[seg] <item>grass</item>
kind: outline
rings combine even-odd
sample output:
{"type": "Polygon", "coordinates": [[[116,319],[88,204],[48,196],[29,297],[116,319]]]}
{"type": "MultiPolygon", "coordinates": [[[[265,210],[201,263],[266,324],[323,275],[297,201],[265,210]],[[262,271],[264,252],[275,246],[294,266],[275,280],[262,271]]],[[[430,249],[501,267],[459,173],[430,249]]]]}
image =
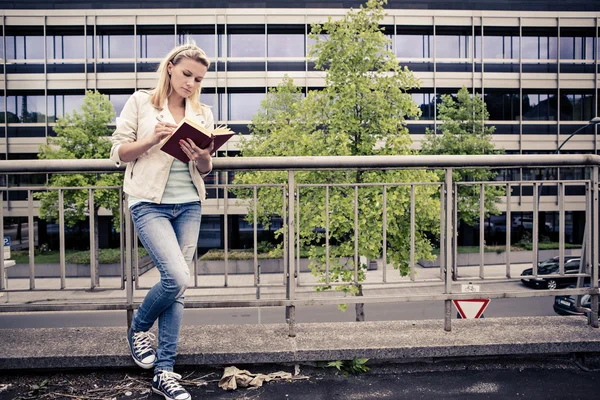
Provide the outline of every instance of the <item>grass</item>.
{"type": "MultiPolygon", "coordinates": [[[[89,264],[89,250],[65,250],[65,257],[66,263],[79,264],[89,264]]],[[[120,249],[99,249],[99,264],[105,264],[120,263],[120,249]]],[[[41,254],[35,253],[35,264],[51,264],[60,262],[60,258],[59,251],[52,250],[41,254]]],[[[248,250],[229,250],[228,254],[229,260],[252,260],[254,256],[252,248],[248,250]]],[[[224,251],[219,249],[212,249],[200,257],[200,260],[206,261],[213,260],[222,260],[225,258],[224,251]]],[[[18,264],[29,264],[29,256],[28,251],[11,251],[11,258],[18,264]]],[[[283,257],[283,249],[274,249],[267,252],[257,254],[258,259],[278,259],[283,257]]],[[[532,243],[519,243],[511,246],[511,251],[523,251],[532,250],[532,243]]],[[[479,253],[479,246],[458,246],[458,253],[462,254],[467,253],[479,253]]],[[[484,252],[493,252],[500,253],[505,251],[505,246],[485,246],[484,252]]],[[[543,242],[539,244],[539,250],[558,249],[558,243],[547,243],[543,242]]],[[[140,258],[147,256],[147,252],[143,247],[139,247],[138,252],[140,258]]],[[[581,245],[565,243],[565,248],[569,249],[574,248],[581,248],[581,245]]],[[[308,250],[302,250],[301,255],[302,259],[308,257],[308,250]]],[[[433,254],[439,255],[439,249],[433,249],[433,254]]]]}
{"type": "MultiPolygon", "coordinates": [[[[533,249],[533,245],[530,243],[516,243],[511,246],[511,251],[528,251],[533,249]]],[[[456,249],[459,254],[472,253],[479,253],[480,249],[479,246],[460,246],[456,249]]],[[[492,252],[501,253],[506,251],[506,245],[499,245],[497,246],[484,246],[484,252],[492,252]]],[[[559,245],[557,242],[553,242],[549,243],[542,242],[538,244],[539,250],[559,249],[559,245]]],[[[565,249],[581,248],[581,244],[575,244],[565,243],[565,249]]],[[[433,254],[439,255],[440,251],[438,248],[433,250],[433,254]]]]}
{"type": "MultiPolygon", "coordinates": [[[[89,250],[65,250],[65,259],[66,263],[81,264],[90,264],[90,255],[89,250]]],[[[120,249],[99,249],[99,264],[105,264],[120,263],[120,249]]],[[[36,253],[35,256],[35,264],[49,264],[60,263],[60,253],[56,250],[52,250],[42,254],[36,253]]],[[[29,264],[29,255],[28,251],[11,251],[11,259],[15,261],[18,264],[29,264]]],[[[147,255],[146,251],[142,246],[138,250],[139,257],[141,258],[147,255]]]]}

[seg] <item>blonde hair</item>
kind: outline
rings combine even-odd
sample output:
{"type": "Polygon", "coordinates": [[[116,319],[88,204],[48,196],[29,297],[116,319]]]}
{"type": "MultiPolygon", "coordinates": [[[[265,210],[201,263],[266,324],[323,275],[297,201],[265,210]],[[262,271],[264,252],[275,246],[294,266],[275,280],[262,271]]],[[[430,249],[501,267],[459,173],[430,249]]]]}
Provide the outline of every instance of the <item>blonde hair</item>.
{"type": "MultiPolygon", "coordinates": [[[[195,60],[208,68],[210,67],[210,62],[206,54],[191,38],[187,37],[185,43],[174,48],[161,62],[157,70],[159,75],[157,86],[152,92],[150,101],[153,106],[158,109],[162,109],[167,98],[171,94],[172,88],[170,81],[170,76],[168,72],[168,65],[170,61],[175,66],[184,58],[195,60]]],[[[196,112],[200,112],[201,103],[200,102],[200,97],[201,85],[197,90],[190,95],[188,99],[191,103],[192,107],[196,112]]]]}

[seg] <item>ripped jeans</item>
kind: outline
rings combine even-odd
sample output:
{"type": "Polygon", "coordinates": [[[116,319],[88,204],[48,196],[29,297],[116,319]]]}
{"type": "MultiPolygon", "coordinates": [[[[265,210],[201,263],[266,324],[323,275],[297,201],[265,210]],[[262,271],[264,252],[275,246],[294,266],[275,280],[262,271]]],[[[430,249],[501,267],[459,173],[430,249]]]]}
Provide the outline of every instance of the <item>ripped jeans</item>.
{"type": "Polygon", "coordinates": [[[160,282],[150,289],[134,316],[131,327],[136,332],[149,330],[158,318],[158,338],[157,359],[155,363],[155,371],[162,370],[173,371],[184,307],[184,293],[190,282],[189,266],[197,246],[201,219],[201,202],[192,202],[180,204],[159,204],[143,202],[133,205],[130,210],[135,228],[142,243],[150,255],[160,274],[160,282]]]}

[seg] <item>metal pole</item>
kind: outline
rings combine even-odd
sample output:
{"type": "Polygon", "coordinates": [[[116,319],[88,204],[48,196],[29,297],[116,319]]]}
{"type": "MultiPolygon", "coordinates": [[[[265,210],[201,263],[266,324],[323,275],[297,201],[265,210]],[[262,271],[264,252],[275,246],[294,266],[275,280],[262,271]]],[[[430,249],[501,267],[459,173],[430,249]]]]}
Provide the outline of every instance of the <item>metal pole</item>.
{"type": "Polygon", "coordinates": [[[131,216],[127,206],[125,196],[123,196],[122,199],[123,206],[122,206],[125,216],[125,244],[126,248],[125,253],[126,289],[126,299],[128,307],[127,310],[127,322],[128,330],[130,329],[133,318],[133,297],[134,287],[133,276],[132,247],[133,238],[134,238],[131,216]]]}
{"type": "MultiPolygon", "coordinates": [[[[294,213],[296,191],[294,170],[289,170],[288,175],[288,242],[289,258],[287,274],[286,291],[286,299],[293,301],[295,298],[295,277],[294,232],[295,228],[294,213]]],[[[288,337],[296,337],[295,326],[295,307],[293,304],[286,307],[286,321],[288,324],[289,330],[288,337]]]]}
{"type": "Polygon", "coordinates": [[[599,244],[599,207],[598,203],[599,199],[599,192],[598,188],[599,182],[599,166],[594,166],[592,170],[592,241],[591,252],[592,250],[591,283],[592,287],[596,289],[596,293],[591,296],[591,321],[588,322],[592,327],[597,328],[599,327],[598,320],[598,280],[599,244]]]}
{"type": "MultiPolygon", "coordinates": [[[[455,193],[452,193],[453,186],[452,175],[452,168],[447,168],[445,175],[445,201],[446,203],[445,228],[446,233],[445,238],[445,260],[444,264],[446,269],[445,274],[445,293],[449,295],[452,291],[452,278],[451,271],[453,267],[452,263],[453,245],[454,238],[456,234],[454,230],[453,219],[454,211],[453,206],[455,193]]],[[[451,331],[451,311],[452,307],[451,300],[445,300],[445,316],[444,327],[445,331],[451,331]]]]}

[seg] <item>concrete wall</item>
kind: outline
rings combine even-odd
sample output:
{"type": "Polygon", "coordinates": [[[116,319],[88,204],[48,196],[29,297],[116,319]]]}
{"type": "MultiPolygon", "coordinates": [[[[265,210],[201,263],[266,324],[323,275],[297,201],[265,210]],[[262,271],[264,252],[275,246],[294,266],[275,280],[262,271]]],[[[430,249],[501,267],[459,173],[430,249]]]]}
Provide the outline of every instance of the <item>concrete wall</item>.
{"type": "MultiPolygon", "coordinates": [[[[67,263],[65,266],[65,276],[68,278],[83,278],[90,277],[90,264],[75,264],[67,263]]],[[[35,278],[53,278],[60,277],[60,264],[35,264],[35,278]]],[[[7,278],[29,278],[29,264],[16,264],[6,270],[6,274],[7,278]]],[[[111,277],[120,276],[121,266],[119,262],[112,264],[100,264],[99,269],[99,275],[102,277],[111,277]]],[[[139,262],[140,268],[140,275],[144,273],[148,270],[153,267],[150,256],[142,258],[139,262]]]]}

